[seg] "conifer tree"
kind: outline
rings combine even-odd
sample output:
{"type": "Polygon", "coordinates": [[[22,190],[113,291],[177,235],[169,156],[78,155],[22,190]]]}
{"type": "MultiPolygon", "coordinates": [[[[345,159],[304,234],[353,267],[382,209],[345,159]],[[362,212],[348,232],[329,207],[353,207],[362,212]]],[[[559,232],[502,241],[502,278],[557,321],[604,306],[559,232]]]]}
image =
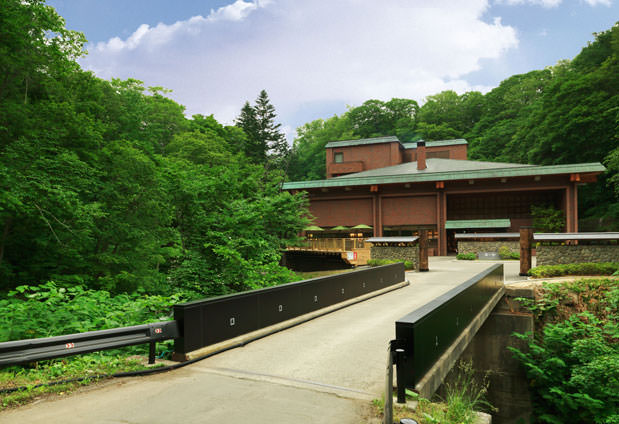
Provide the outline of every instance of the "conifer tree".
{"type": "Polygon", "coordinates": [[[248,139],[244,149],[247,156],[257,163],[261,163],[271,168],[276,168],[285,169],[290,151],[285,135],[281,130],[281,124],[275,122],[277,116],[275,111],[275,107],[271,104],[266,91],[262,90],[256,99],[255,106],[251,106],[248,101],[244,105],[239,116],[236,121],[236,125],[244,130],[248,139]]]}

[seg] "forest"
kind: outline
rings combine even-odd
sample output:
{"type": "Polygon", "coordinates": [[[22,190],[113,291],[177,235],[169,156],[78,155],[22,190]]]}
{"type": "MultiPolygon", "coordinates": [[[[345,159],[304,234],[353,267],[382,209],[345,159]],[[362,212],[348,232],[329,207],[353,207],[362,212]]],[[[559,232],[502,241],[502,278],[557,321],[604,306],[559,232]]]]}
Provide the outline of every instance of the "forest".
{"type": "Polygon", "coordinates": [[[297,241],[300,232],[308,223],[306,198],[280,191],[284,180],[322,179],[325,174],[324,146],[328,141],[396,134],[402,141],[467,138],[470,159],[542,164],[603,162],[609,170],[598,182],[580,189],[582,229],[616,229],[619,221],[619,149],[618,145],[619,87],[619,25],[601,33],[574,58],[547,68],[508,78],[488,93],[446,91],[427,97],[422,105],[413,99],[370,100],[333,117],[310,122],[299,128],[291,149],[277,122],[276,110],[263,89],[253,104],[246,102],[233,125],[222,125],[211,115],[186,116],[183,106],[171,100],[163,87],[146,87],[139,80],[104,80],[81,68],[77,61],[85,53],[85,35],[66,28],[63,18],[41,0],[24,1],[8,0],[0,10],[0,294],[18,287],[52,282],[60,287],[80,287],[112,293],[141,293],[163,295],[184,291],[191,297],[217,295],[291,281],[291,272],[279,265],[282,247],[297,241]]]}
{"type": "Polygon", "coordinates": [[[579,188],[580,231],[619,231],[619,25],[615,24],[611,29],[600,33],[572,60],[565,60],[547,68],[509,77],[485,94],[474,91],[459,95],[453,91],[445,91],[427,97],[422,105],[414,99],[396,98],[386,101],[372,99],[328,119],[317,119],[298,128],[292,149],[288,171],[289,178],[294,181],[325,178],[325,144],[330,141],[390,135],[397,135],[401,141],[432,140],[463,138],[469,142],[469,159],[500,162],[546,165],[574,163],[601,162],[608,168],[596,184],[589,184],[579,188]]]}
{"type": "Polygon", "coordinates": [[[192,297],[228,293],[290,281],[291,273],[279,265],[281,247],[295,241],[299,232],[306,225],[304,197],[279,190],[285,176],[279,161],[284,137],[274,120],[275,111],[264,91],[254,105],[246,104],[235,126],[222,125],[211,116],[196,115],[187,119],[182,106],[168,98],[166,89],[145,86],[139,80],[103,80],[80,68],[77,59],[84,54],[85,36],[65,28],[64,19],[42,1],[9,0],[0,9],[0,293],[25,285],[35,285],[52,281],[60,287],[82,287],[116,293],[172,294],[182,289],[192,297]]]}

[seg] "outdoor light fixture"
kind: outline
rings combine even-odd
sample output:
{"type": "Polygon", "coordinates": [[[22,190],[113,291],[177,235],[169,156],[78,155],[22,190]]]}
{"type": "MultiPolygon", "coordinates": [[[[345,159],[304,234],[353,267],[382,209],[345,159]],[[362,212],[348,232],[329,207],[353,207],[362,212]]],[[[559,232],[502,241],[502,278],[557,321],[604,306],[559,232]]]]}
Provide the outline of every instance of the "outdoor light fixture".
{"type": "Polygon", "coordinates": [[[534,181],[539,181],[541,180],[541,176],[535,176],[534,179],[534,181]]]}

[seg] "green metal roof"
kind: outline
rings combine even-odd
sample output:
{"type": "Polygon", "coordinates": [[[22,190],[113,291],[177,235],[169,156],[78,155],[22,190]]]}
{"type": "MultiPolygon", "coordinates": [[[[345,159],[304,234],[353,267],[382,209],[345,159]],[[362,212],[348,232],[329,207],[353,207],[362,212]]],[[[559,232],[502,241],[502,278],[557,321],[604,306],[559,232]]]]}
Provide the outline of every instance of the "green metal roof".
{"type": "MultiPolygon", "coordinates": [[[[437,147],[441,146],[462,145],[466,145],[469,143],[464,139],[449,139],[451,140],[446,140],[426,141],[426,147],[437,147]]],[[[408,143],[402,143],[405,149],[417,149],[417,142],[410,142],[408,143]]]]}
{"type": "MultiPolygon", "coordinates": [[[[397,142],[406,149],[413,149],[417,148],[417,142],[411,142],[403,143],[395,136],[385,136],[383,137],[379,137],[360,139],[353,140],[333,141],[326,144],[325,148],[332,148],[376,144],[397,142]]],[[[452,139],[450,140],[444,140],[426,141],[426,147],[433,147],[469,144],[465,139],[452,139]]]]}
{"type": "Polygon", "coordinates": [[[426,160],[426,169],[422,170],[417,170],[417,162],[407,162],[396,165],[364,171],[335,178],[369,177],[376,176],[388,176],[435,173],[440,172],[447,172],[470,171],[485,169],[495,169],[519,167],[530,167],[534,165],[477,161],[450,159],[431,158],[426,160]]]}
{"type": "Polygon", "coordinates": [[[352,146],[361,145],[378,144],[383,143],[389,143],[394,142],[401,143],[397,137],[393,136],[387,136],[383,137],[379,137],[362,139],[352,140],[336,141],[330,142],[326,144],[325,148],[332,148],[352,146]]]}
{"type": "Polygon", "coordinates": [[[449,220],[445,221],[445,229],[465,229],[492,228],[508,228],[511,224],[510,219],[479,219],[477,220],[449,220]]]}
{"type": "Polygon", "coordinates": [[[294,189],[323,188],[385,184],[417,182],[448,181],[510,177],[554,175],[577,173],[596,172],[601,173],[607,169],[599,162],[591,163],[556,165],[523,165],[487,162],[482,162],[480,166],[476,166],[481,162],[445,159],[431,158],[426,161],[427,169],[420,171],[416,170],[416,163],[413,162],[340,177],[324,180],[289,182],[283,184],[283,189],[287,190],[294,189]],[[403,167],[393,174],[389,168],[403,167]],[[496,165],[484,168],[483,163],[496,165]],[[468,162],[466,166],[461,162],[468,162]]]}

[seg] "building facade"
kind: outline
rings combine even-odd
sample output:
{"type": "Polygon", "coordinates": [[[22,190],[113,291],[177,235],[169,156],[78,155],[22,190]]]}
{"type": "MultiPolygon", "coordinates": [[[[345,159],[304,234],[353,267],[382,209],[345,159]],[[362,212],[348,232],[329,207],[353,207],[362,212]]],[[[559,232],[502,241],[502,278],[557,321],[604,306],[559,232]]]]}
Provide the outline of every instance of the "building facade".
{"type": "Polygon", "coordinates": [[[372,226],[373,236],[412,235],[421,228],[429,229],[431,237],[431,253],[441,255],[455,250],[454,232],[497,231],[518,231],[521,226],[532,225],[531,205],[551,206],[564,212],[565,220],[565,231],[578,232],[577,198],[579,185],[596,181],[596,176],[606,169],[599,163],[588,163],[546,166],[473,161],[467,159],[467,143],[464,139],[408,143],[402,143],[395,136],[367,139],[332,142],[326,145],[327,179],[284,183],[283,190],[307,192],[315,225],[326,229],[336,227],[372,226]]]}

